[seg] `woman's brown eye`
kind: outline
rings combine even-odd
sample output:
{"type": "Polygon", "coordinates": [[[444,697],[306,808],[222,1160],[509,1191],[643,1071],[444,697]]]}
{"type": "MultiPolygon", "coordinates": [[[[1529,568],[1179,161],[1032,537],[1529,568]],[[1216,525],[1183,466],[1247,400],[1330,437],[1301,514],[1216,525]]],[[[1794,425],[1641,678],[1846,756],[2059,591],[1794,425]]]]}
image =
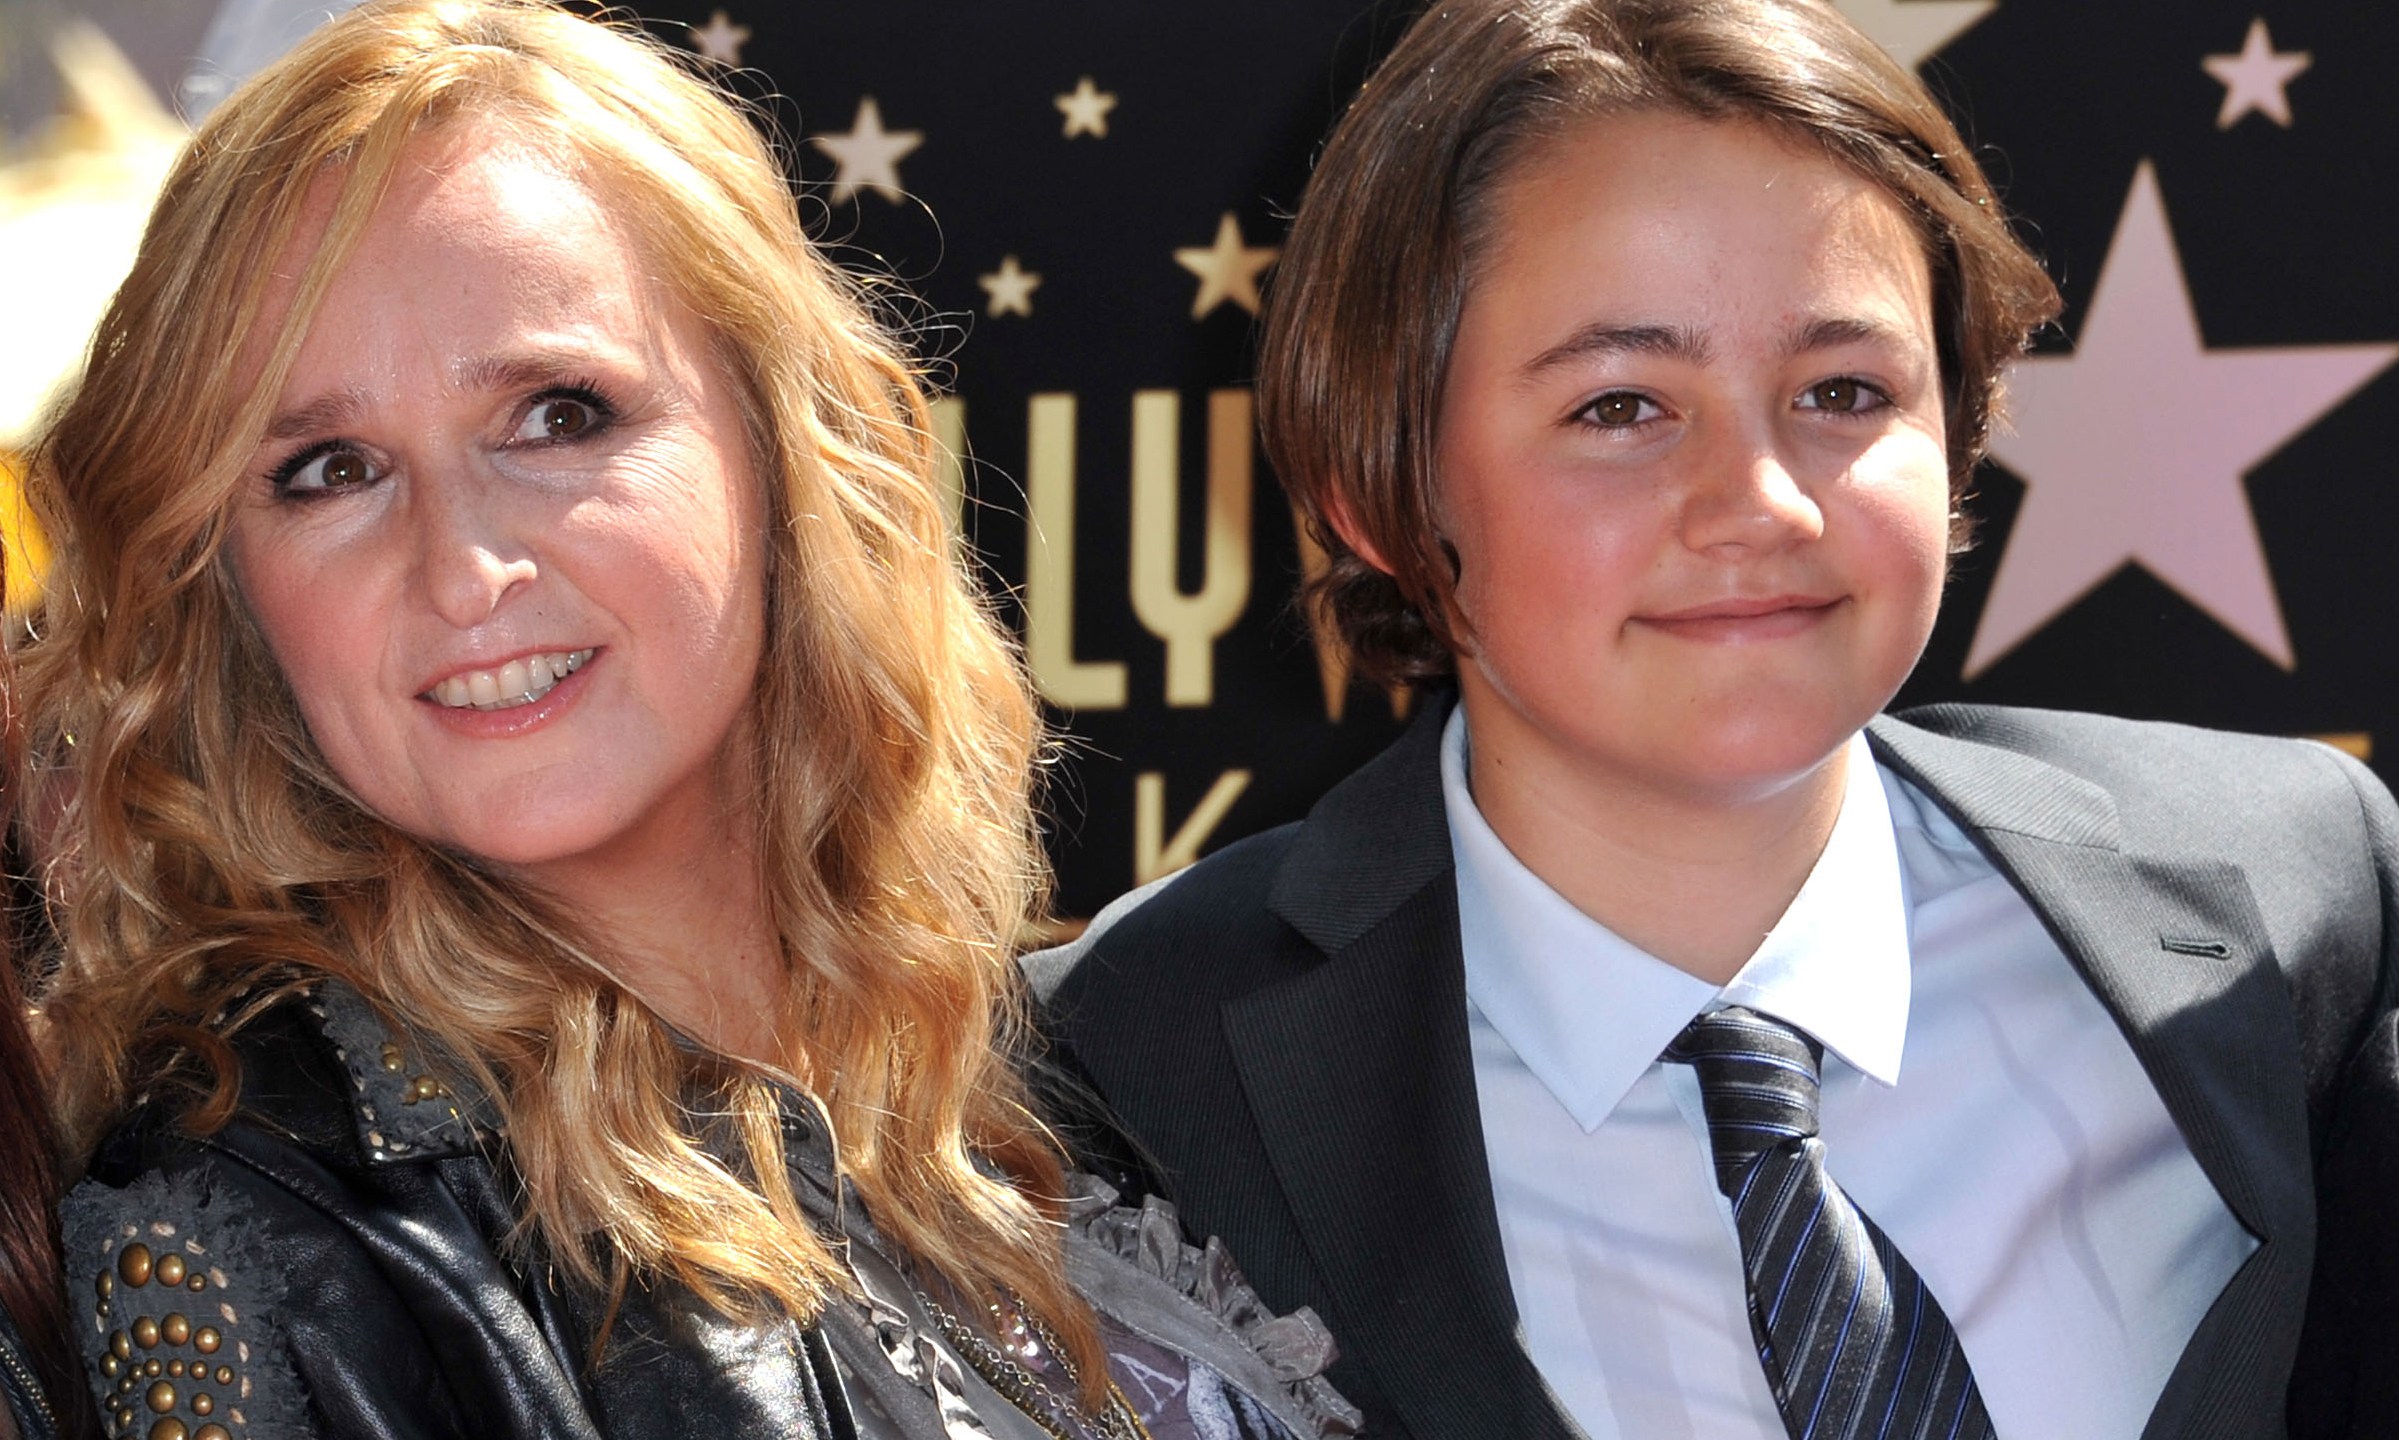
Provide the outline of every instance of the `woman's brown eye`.
{"type": "Polygon", "coordinates": [[[279,492],[325,493],[344,488],[364,487],[380,479],[370,459],[359,451],[337,445],[294,458],[274,479],[279,492]]]}
{"type": "Polygon", "coordinates": [[[568,400],[553,400],[543,406],[543,428],[548,437],[555,439],[570,438],[589,429],[594,419],[591,409],[579,402],[568,400]]]}
{"type": "Polygon", "coordinates": [[[612,414],[602,402],[572,394],[554,394],[535,400],[524,414],[513,437],[514,442],[535,444],[565,442],[588,438],[603,431],[612,414]]]}
{"type": "Polygon", "coordinates": [[[1600,424],[1608,426],[1626,426],[1637,422],[1640,418],[1643,401],[1639,396],[1628,393],[1612,393],[1601,397],[1591,405],[1589,413],[1600,424]]]}

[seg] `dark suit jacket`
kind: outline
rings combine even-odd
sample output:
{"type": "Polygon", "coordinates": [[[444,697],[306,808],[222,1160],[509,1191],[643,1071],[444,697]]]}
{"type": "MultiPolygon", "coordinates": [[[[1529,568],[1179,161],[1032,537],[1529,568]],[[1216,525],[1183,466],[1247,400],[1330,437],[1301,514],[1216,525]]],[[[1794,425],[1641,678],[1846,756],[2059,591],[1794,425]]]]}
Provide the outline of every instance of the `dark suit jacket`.
{"type": "MultiPolygon", "coordinates": [[[[1194,1232],[1222,1236],[1270,1305],[1316,1307],[1345,1351],[1331,1378],[1368,1411],[1370,1436],[1504,1440],[1578,1435],[1520,1346],[1475,1102],[1453,873],[1436,757],[1444,706],[1432,706],[1395,746],[1328,793],[1305,821],[1242,842],[1106,911],[1080,942],[1026,961],[1061,1048],[1148,1149],[1194,1232]]],[[[2389,1107],[2360,1109],[2350,1066],[2389,1007],[2399,907],[2399,809],[2365,768],[2325,747],[2071,714],[1946,706],[1878,720],[1868,732],[1878,756],[1947,809],[2030,901],[2121,1027],[2203,1170],[2259,1246],[2203,1319],[2146,1427],[2151,1440],[2280,1437],[2319,1245],[2314,1175],[2334,1133],[2388,1136],[2389,1107]]],[[[2321,1325],[2319,1433],[2338,1433],[2349,1402],[2329,1391],[2385,1367],[2345,1346],[2380,1322],[2362,1311],[2321,1325]]],[[[2370,1215],[2326,1249],[2328,1269],[2379,1245],[2370,1215]]],[[[2395,1302],[2369,1295],[2361,1310],[2388,1315],[2395,1302]]]]}

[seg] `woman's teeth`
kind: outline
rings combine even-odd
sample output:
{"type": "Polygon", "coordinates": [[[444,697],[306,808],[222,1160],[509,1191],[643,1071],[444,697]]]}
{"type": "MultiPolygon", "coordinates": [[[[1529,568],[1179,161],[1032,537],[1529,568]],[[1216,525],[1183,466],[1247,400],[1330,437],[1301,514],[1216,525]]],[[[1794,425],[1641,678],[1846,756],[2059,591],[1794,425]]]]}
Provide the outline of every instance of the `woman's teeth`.
{"type": "Polygon", "coordinates": [[[510,661],[495,670],[475,671],[448,677],[426,693],[444,707],[490,711],[520,706],[540,700],[560,681],[586,664],[595,651],[588,648],[575,651],[541,654],[510,661]]]}

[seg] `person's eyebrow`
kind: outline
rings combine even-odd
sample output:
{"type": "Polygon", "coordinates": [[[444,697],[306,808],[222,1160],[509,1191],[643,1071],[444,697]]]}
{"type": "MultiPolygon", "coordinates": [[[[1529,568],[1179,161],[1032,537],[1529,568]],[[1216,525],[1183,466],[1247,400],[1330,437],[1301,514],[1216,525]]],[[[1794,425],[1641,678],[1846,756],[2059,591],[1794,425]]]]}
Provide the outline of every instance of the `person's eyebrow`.
{"type": "Polygon", "coordinates": [[[1541,352],[1520,368],[1519,379],[1526,384],[1539,379],[1548,371],[1576,361],[1629,354],[1651,355],[1703,366],[1711,362],[1714,354],[1705,337],[1688,327],[1671,325],[1625,324],[1603,321],[1582,327],[1562,341],[1541,352]]]}
{"type": "Polygon", "coordinates": [[[538,351],[484,355],[461,360],[452,367],[453,384],[468,394],[486,394],[533,390],[555,385],[588,372],[595,358],[585,353],[557,353],[538,351]]]}
{"type": "MultiPolygon", "coordinates": [[[[452,369],[454,383],[464,393],[484,394],[537,389],[567,381],[588,371],[593,358],[580,352],[532,352],[476,356],[457,362],[452,369]]],[[[342,430],[353,425],[373,408],[366,392],[353,388],[328,393],[274,416],[266,430],[268,441],[287,441],[342,430]]]]}
{"type": "Polygon", "coordinates": [[[368,397],[357,389],[345,389],[320,396],[292,409],[278,413],[267,426],[266,439],[276,441],[299,439],[346,428],[369,408],[368,397]]]}
{"type": "Polygon", "coordinates": [[[1904,347],[1913,343],[1914,337],[1907,332],[1883,320],[1859,316],[1818,317],[1794,326],[1783,341],[1784,354],[1793,356],[1854,345],[1904,347]]]}

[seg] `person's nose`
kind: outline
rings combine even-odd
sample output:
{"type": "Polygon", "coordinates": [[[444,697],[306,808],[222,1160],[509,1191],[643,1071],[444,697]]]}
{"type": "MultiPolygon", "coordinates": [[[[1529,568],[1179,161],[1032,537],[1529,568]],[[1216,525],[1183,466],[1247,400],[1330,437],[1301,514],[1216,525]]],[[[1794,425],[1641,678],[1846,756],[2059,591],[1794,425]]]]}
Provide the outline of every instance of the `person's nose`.
{"type": "Polygon", "coordinates": [[[1682,516],[1685,543],[1695,551],[1764,552],[1822,537],[1825,517],[1810,484],[1770,433],[1749,435],[1729,435],[1691,455],[1684,488],[1682,516]]]}
{"type": "Polygon", "coordinates": [[[448,473],[421,476],[410,498],[423,590],[434,612],[455,628],[470,629],[490,619],[516,591],[529,588],[539,573],[530,519],[511,504],[506,485],[460,467],[448,473]]]}

